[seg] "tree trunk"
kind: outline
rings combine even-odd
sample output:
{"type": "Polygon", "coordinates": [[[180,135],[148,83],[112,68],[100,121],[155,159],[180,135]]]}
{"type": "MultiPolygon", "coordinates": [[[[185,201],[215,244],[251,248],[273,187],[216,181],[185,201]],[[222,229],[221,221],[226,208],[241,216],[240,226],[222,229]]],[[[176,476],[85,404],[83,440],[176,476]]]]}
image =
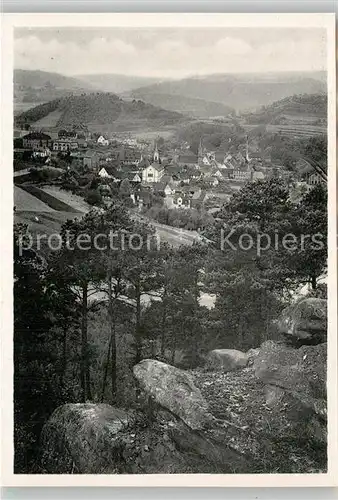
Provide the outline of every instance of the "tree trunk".
{"type": "Polygon", "coordinates": [[[142,341],[141,336],[141,300],[140,285],[138,281],[135,288],[136,296],[136,318],[135,335],[136,349],[135,360],[135,364],[139,363],[141,360],[142,341]]]}
{"type": "Polygon", "coordinates": [[[110,329],[110,340],[111,352],[110,350],[111,358],[111,381],[112,401],[115,401],[116,395],[116,377],[117,373],[116,364],[116,343],[115,326],[114,309],[113,305],[112,284],[112,278],[111,273],[109,273],[108,280],[108,313],[110,329]]]}
{"type": "MultiPolygon", "coordinates": [[[[173,334],[172,350],[171,359],[171,364],[174,365],[175,361],[176,353],[177,337],[177,333],[175,328],[174,327],[173,334]]],[[[182,323],[183,325],[183,322],[182,323]]]]}
{"type": "Polygon", "coordinates": [[[163,297],[162,310],[161,339],[161,347],[160,354],[161,352],[161,357],[164,358],[165,351],[166,331],[166,292],[163,297]]]}
{"type": "Polygon", "coordinates": [[[265,336],[265,340],[268,340],[269,338],[270,317],[270,316],[269,297],[268,292],[269,291],[265,290],[266,304],[266,321],[265,336]]]}
{"type": "Polygon", "coordinates": [[[311,278],[311,282],[312,290],[316,290],[317,288],[317,277],[314,275],[312,275],[311,278]]]}
{"type": "Polygon", "coordinates": [[[117,386],[117,366],[116,345],[115,323],[114,319],[113,322],[111,326],[111,382],[112,398],[112,402],[115,402],[116,398],[117,386]]]}
{"type": "Polygon", "coordinates": [[[62,365],[61,378],[60,376],[61,382],[61,386],[65,385],[64,384],[64,380],[67,367],[67,340],[68,326],[64,325],[63,328],[63,336],[62,355],[62,365]]]}
{"type": "Polygon", "coordinates": [[[87,399],[91,399],[90,376],[90,369],[88,357],[88,320],[87,316],[88,310],[88,283],[84,282],[82,289],[83,293],[82,302],[82,344],[81,349],[82,353],[81,379],[82,393],[82,399],[84,403],[87,399]]]}
{"type": "Polygon", "coordinates": [[[85,286],[83,288],[82,303],[82,307],[81,330],[81,367],[80,371],[81,387],[81,395],[82,403],[86,401],[87,394],[86,389],[86,352],[87,334],[86,327],[87,309],[85,301],[85,286]]]}
{"type": "Polygon", "coordinates": [[[107,354],[106,363],[104,369],[102,382],[101,397],[101,402],[105,401],[104,400],[104,396],[105,392],[106,384],[108,373],[108,369],[110,357],[111,345],[111,337],[110,337],[107,354]]]}

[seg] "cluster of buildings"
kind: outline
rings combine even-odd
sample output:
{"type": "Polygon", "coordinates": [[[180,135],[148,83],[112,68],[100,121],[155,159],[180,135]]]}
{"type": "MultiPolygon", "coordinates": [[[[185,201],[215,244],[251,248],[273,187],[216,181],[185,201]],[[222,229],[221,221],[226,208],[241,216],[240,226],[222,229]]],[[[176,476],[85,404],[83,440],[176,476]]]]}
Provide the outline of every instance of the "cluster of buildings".
{"type": "Polygon", "coordinates": [[[223,153],[219,154],[206,151],[201,141],[197,156],[190,151],[186,151],[182,154],[173,154],[171,158],[161,157],[156,143],[151,157],[142,153],[136,152],[126,159],[126,155],[121,155],[118,151],[99,162],[98,173],[99,177],[108,182],[119,183],[126,179],[134,186],[141,205],[148,206],[151,198],[151,194],[162,196],[164,200],[164,205],[168,208],[194,208],[203,204],[213,191],[230,192],[232,184],[240,185],[249,180],[261,179],[265,177],[264,172],[255,170],[254,165],[258,162],[252,161],[248,155],[237,158],[230,154],[223,153]]]}
{"type": "MultiPolygon", "coordinates": [[[[162,197],[164,205],[168,208],[192,208],[200,206],[212,195],[227,197],[249,181],[259,180],[272,175],[275,170],[271,162],[271,152],[268,147],[264,152],[260,152],[246,142],[236,147],[231,147],[224,151],[208,151],[203,145],[201,138],[197,154],[186,148],[182,148],[180,152],[174,151],[167,157],[161,156],[156,142],[151,154],[142,148],[137,147],[137,143],[127,144],[116,141],[111,142],[101,134],[94,141],[85,130],[68,130],[63,129],[58,131],[57,136],[53,138],[44,132],[30,132],[21,138],[21,148],[14,148],[15,153],[30,151],[33,158],[40,158],[47,164],[56,156],[64,154],[69,155],[79,164],[87,170],[96,172],[101,179],[101,187],[109,193],[109,184],[128,181],[133,189],[133,203],[139,202],[140,206],[150,206],[153,195],[162,197]]],[[[315,184],[323,181],[313,170],[309,170],[307,184],[315,184]]]]}

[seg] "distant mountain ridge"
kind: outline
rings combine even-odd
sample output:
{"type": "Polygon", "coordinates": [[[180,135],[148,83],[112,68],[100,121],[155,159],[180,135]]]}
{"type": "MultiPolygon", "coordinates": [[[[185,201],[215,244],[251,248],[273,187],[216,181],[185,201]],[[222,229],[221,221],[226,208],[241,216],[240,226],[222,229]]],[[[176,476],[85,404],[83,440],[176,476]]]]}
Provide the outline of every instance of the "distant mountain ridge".
{"type": "Polygon", "coordinates": [[[220,74],[194,77],[158,83],[135,90],[134,94],[144,95],[148,96],[161,94],[201,99],[208,101],[218,102],[241,111],[246,110],[253,110],[262,106],[295,94],[326,94],[326,85],[323,73],[279,73],[247,74],[220,74]]]}
{"type": "Polygon", "coordinates": [[[117,94],[131,91],[136,88],[154,84],[155,83],[159,83],[167,79],[152,77],[133,76],[117,74],[95,74],[93,75],[79,75],[75,77],[85,85],[91,86],[103,92],[112,92],[117,94]]]}
{"type": "Polygon", "coordinates": [[[89,83],[85,84],[82,80],[73,77],[65,76],[61,74],[37,70],[32,70],[14,69],[13,79],[15,87],[21,86],[24,87],[39,88],[53,86],[57,88],[62,88],[66,90],[85,89],[91,89],[95,88],[89,83]]]}
{"type": "Polygon", "coordinates": [[[26,110],[33,107],[39,103],[45,103],[52,100],[60,98],[67,95],[93,91],[94,87],[91,85],[75,78],[66,76],[60,74],[37,70],[29,70],[15,69],[13,74],[14,92],[14,109],[16,113],[26,110]]]}

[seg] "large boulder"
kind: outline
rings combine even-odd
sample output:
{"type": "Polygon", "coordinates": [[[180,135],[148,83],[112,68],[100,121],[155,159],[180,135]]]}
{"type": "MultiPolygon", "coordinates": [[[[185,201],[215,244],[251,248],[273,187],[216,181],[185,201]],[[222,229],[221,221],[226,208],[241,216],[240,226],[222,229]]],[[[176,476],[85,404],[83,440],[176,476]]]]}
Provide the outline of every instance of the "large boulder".
{"type": "Polygon", "coordinates": [[[315,345],[326,341],[327,335],[327,300],[318,298],[303,298],[285,309],[277,322],[277,326],[280,333],[291,343],[297,346],[304,345],[315,345]]]}
{"type": "Polygon", "coordinates": [[[51,474],[153,474],[158,473],[169,474],[173,473],[212,472],[212,468],[205,467],[205,460],[198,456],[192,456],[177,449],[175,443],[169,436],[168,422],[160,422],[147,420],[146,415],[135,411],[128,412],[105,404],[67,404],[57,408],[43,428],[41,439],[40,471],[51,474]]]}
{"type": "Polygon", "coordinates": [[[224,372],[228,372],[236,370],[245,368],[247,365],[249,360],[248,355],[238,350],[232,349],[217,349],[209,352],[207,356],[206,364],[207,368],[215,370],[220,370],[224,372]]]}
{"type": "MultiPolygon", "coordinates": [[[[170,419],[167,430],[172,440],[180,451],[198,459],[203,463],[202,470],[207,472],[209,466],[214,470],[225,473],[237,471],[250,472],[253,460],[249,448],[237,444],[229,431],[229,422],[224,422],[216,418],[210,413],[208,405],[199,388],[194,384],[192,376],[184,371],[156,360],[147,359],[134,366],[134,375],[143,391],[152,399],[146,405],[157,403],[157,409],[154,408],[155,418],[163,422],[170,419]]],[[[246,437],[245,443],[249,442],[246,437]]],[[[239,433],[243,432],[239,428],[239,433]]]]}
{"type": "Polygon", "coordinates": [[[192,378],[188,373],[168,364],[155,360],[147,359],[142,361],[133,367],[134,376],[145,393],[155,400],[157,404],[166,409],[178,417],[190,428],[196,430],[208,427],[213,419],[212,415],[209,413],[207,404],[200,391],[194,384],[192,378]]]}
{"type": "Polygon", "coordinates": [[[117,471],[121,459],[120,454],[119,435],[128,425],[130,418],[126,411],[105,404],[75,403],[64,405],[56,409],[43,428],[41,438],[41,447],[42,451],[41,462],[41,467],[49,473],[85,473],[89,474],[104,473],[113,473],[117,471]]]}
{"type": "Polygon", "coordinates": [[[265,385],[266,404],[277,412],[283,411],[290,422],[304,434],[308,433],[316,441],[325,444],[326,438],[326,344],[321,344],[314,346],[302,346],[298,349],[269,341],[261,345],[260,352],[254,361],[254,369],[256,377],[265,385]]]}

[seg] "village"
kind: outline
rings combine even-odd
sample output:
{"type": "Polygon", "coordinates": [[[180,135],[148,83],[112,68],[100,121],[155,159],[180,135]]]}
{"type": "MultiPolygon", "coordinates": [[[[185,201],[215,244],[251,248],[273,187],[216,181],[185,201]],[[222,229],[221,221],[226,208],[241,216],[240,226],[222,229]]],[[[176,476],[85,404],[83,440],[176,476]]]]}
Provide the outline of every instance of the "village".
{"type": "MultiPolygon", "coordinates": [[[[283,166],[274,164],[271,159],[270,147],[262,153],[255,142],[246,138],[238,147],[230,146],[217,151],[210,151],[203,145],[203,137],[200,138],[197,154],[193,152],[188,144],[182,143],[180,147],[171,148],[170,142],[156,140],[152,141],[138,140],[126,134],[109,138],[105,135],[90,133],[86,127],[74,127],[70,130],[20,132],[21,137],[14,138],[14,160],[24,161],[26,174],[31,173],[31,168],[43,169],[57,167],[70,182],[70,186],[77,183],[81,174],[84,179],[94,179],[98,197],[92,196],[92,205],[101,204],[110,206],[117,192],[121,192],[130,199],[130,206],[141,212],[150,209],[153,205],[161,206],[168,210],[181,209],[197,209],[213,215],[218,213],[224,203],[230,200],[233,194],[239,190],[248,182],[274,177],[290,178],[290,173],[283,166]]],[[[323,182],[322,177],[304,160],[300,160],[308,173],[297,179],[304,187],[323,182]]],[[[18,179],[21,169],[15,174],[18,179]]]]}

